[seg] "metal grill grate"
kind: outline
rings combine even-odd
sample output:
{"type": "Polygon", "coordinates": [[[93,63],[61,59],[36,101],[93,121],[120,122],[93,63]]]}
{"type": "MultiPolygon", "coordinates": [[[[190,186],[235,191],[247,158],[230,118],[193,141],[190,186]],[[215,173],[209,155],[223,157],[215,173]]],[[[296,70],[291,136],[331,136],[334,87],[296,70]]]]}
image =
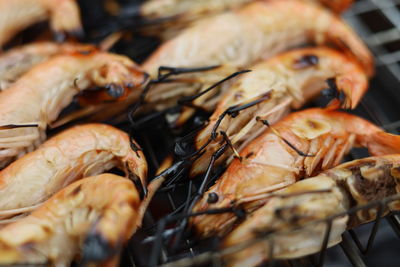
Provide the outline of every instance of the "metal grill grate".
{"type": "MultiPolygon", "coordinates": [[[[400,0],[357,0],[349,11],[344,14],[345,18],[372,50],[376,58],[377,72],[376,77],[372,80],[370,90],[355,113],[371,120],[381,126],[394,133],[399,133],[400,125],[400,113],[398,109],[400,102],[400,48],[400,0]]],[[[387,265],[384,267],[397,266],[396,259],[386,262],[391,256],[395,257],[400,248],[400,219],[398,215],[392,214],[386,218],[344,233],[341,244],[327,250],[326,255],[323,247],[321,253],[300,259],[272,263],[277,265],[290,266],[355,266],[359,267],[368,266],[387,265]],[[392,250],[392,254],[388,253],[382,253],[382,250],[392,250]]],[[[147,228],[164,215],[175,210],[184,202],[187,190],[194,190],[195,186],[190,183],[176,189],[174,193],[161,193],[157,195],[150,207],[150,211],[146,213],[143,229],[137,233],[130,243],[123,258],[122,265],[139,266],[146,266],[151,263],[184,266],[199,264],[221,266],[221,251],[204,251],[195,246],[190,245],[184,254],[170,254],[165,247],[161,247],[161,256],[159,260],[155,259],[155,255],[151,255],[152,244],[142,244],[143,239],[150,234],[154,234],[154,230],[147,228]],[[163,214],[158,213],[162,210],[163,214]]],[[[166,155],[160,152],[161,143],[171,151],[173,137],[166,134],[153,136],[147,131],[138,136],[139,141],[145,148],[152,170],[159,168],[160,160],[166,155]],[[155,147],[153,142],[160,147],[155,147]]],[[[349,159],[354,159],[366,156],[365,152],[354,150],[349,159]]],[[[185,240],[189,244],[194,240],[185,240]]]]}
{"type": "Polygon", "coordinates": [[[385,65],[392,74],[400,81],[400,0],[358,0],[349,11],[344,14],[344,17],[348,22],[358,33],[369,46],[376,56],[377,62],[377,66],[385,65]]]}

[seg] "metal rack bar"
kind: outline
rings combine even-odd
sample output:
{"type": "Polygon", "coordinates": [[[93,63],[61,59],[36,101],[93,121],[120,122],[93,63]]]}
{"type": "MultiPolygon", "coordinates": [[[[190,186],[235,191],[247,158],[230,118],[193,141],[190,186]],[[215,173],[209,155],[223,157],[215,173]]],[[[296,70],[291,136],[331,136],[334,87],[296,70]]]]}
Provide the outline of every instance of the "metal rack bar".
{"type": "Polygon", "coordinates": [[[357,246],[352,242],[351,238],[348,233],[344,233],[342,236],[342,241],[340,244],[340,246],[347,257],[354,267],[366,267],[365,259],[364,258],[361,254],[357,246]]]}

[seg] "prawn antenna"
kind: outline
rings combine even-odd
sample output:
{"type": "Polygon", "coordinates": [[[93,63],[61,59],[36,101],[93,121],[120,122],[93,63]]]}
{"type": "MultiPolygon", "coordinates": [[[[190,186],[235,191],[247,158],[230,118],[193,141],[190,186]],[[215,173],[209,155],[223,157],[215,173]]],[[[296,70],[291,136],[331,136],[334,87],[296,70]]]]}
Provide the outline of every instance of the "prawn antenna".
{"type": "Polygon", "coordinates": [[[235,157],[239,159],[241,161],[242,161],[242,157],[241,157],[236,149],[232,143],[230,139],[226,133],[227,132],[221,131],[220,132],[224,139],[235,155],[235,157]]]}
{"type": "Polygon", "coordinates": [[[269,128],[271,131],[283,141],[299,155],[305,157],[312,157],[316,156],[312,154],[308,154],[303,152],[294,145],[280,134],[276,129],[271,126],[267,120],[260,119],[262,118],[260,117],[256,117],[256,120],[259,121],[269,128]]]}
{"type": "Polygon", "coordinates": [[[201,67],[195,68],[181,68],[177,67],[161,66],[159,67],[158,72],[157,80],[154,81],[156,82],[160,82],[164,81],[171,76],[190,73],[202,72],[216,69],[220,67],[220,65],[212,65],[210,66],[201,67]]]}
{"type": "MultiPolygon", "coordinates": [[[[180,228],[175,237],[172,246],[172,250],[176,250],[182,239],[184,229],[186,228],[188,222],[187,215],[192,210],[194,206],[198,201],[204,194],[207,188],[207,186],[211,177],[213,167],[214,168],[215,163],[220,156],[222,156],[227,149],[229,145],[226,143],[220,147],[216,152],[214,152],[212,156],[206,172],[202,181],[196,193],[196,194],[191,201],[190,204],[187,205],[182,213],[185,218],[181,222],[179,226],[179,228],[180,228]]],[[[190,196],[191,195],[189,195],[188,200],[190,196]]]]}
{"type": "Polygon", "coordinates": [[[168,180],[165,186],[169,186],[177,182],[177,181],[182,175],[192,164],[196,159],[202,155],[203,154],[201,154],[196,157],[192,159],[185,159],[177,161],[177,162],[154,177],[153,180],[160,179],[168,180]]]}
{"type": "Polygon", "coordinates": [[[240,71],[233,73],[225,78],[217,82],[206,89],[202,91],[197,94],[189,96],[183,97],[182,98],[178,100],[178,104],[183,105],[190,105],[189,103],[212,90],[216,88],[227,81],[234,78],[235,77],[245,73],[251,72],[251,70],[244,70],[240,71]]]}
{"type": "Polygon", "coordinates": [[[239,115],[240,111],[241,111],[256,105],[266,100],[270,99],[272,94],[272,90],[270,90],[265,93],[259,96],[254,99],[244,103],[240,105],[235,105],[230,107],[223,112],[219,117],[213,128],[212,132],[211,133],[211,139],[215,140],[214,139],[218,136],[217,131],[222,121],[227,115],[232,117],[233,118],[234,118],[239,115]]]}
{"type": "MultiPolygon", "coordinates": [[[[201,184],[194,196],[193,197],[190,190],[188,190],[188,195],[185,203],[178,209],[183,211],[177,214],[176,211],[161,219],[157,225],[157,229],[155,235],[147,238],[143,242],[153,242],[153,245],[150,258],[149,266],[157,266],[162,247],[163,240],[165,240],[174,237],[174,242],[171,249],[176,250],[181,241],[188,222],[188,218],[197,216],[215,214],[234,213],[238,216],[243,216],[244,212],[234,207],[223,208],[219,209],[212,209],[193,213],[189,213],[202,195],[203,196],[210,181],[211,172],[217,159],[225,152],[228,147],[228,143],[226,143],[218,149],[212,156],[208,167],[201,184]],[[166,231],[167,224],[178,220],[182,220],[180,224],[174,228],[166,231]]],[[[190,182],[189,187],[191,188],[192,184],[190,182]]],[[[167,168],[166,172],[170,172],[167,168]]]]}
{"type": "Polygon", "coordinates": [[[6,125],[2,125],[0,126],[0,130],[6,130],[20,128],[35,128],[39,127],[39,124],[8,124],[6,125]]]}
{"type": "Polygon", "coordinates": [[[128,113],[128,118],[133,127],[135,124],[134,115],[139,108],[146,102],[145,99],[147,95],[154,85],[160,83],[170,82],[173,81],[167,78],[178,75],[183,74],[199,72],[207,71],[215,69],[220,67],[220,65],[214,65],[210,66],[194,68],[182,68],[163,66],[159,66],[158,72],[157,79],[153,79],[148,82],[141,93],[139,99],[131,108],[128,113]]]}
{"type": "Polygon", "coordinates": [[[168,215],[160,220],[158,224],[157,223],[157,228],[156,232],[154,236],[147,237],[143,242],[144,243],[154,242],[150,256],[149,261],[149,267],[157,266],[158,261],[161,253],[162,245],[162,241],[173,236],[176,232],[180,231],[180,226],[172,229],[165,230],[168,223],[171,223],[180,220],[203,215],[217,214],[230,213],[236,213],[235,209],[232,207],[230,208],[212,209],[200,212],[183,214],[168,215]]]}
{"type": "MultiPolygon", "coordinates": [[[[235,105],[230,107],[223,112],[219,117],[213,128],[209,138],[200,148],[188,155],[186,155],[186,150],[188,139],[193,139],[193,136],[201,130],[204,126],[190,133],[176,142],[175,149],[175,154],[184,158],[185,159],[194,157],[203,152],[206,147],[214,140],[215,140],[218,134],[217,131],[223,119],[228,115],[234,118],[234,117],[238,116],[241,111],[256,105],[262,102],[270,99],[272,94],[272,90],[269,91],[251,100],[246,102],[241,105],[235,105]]],[[[233,152],[238,156],[238,153],[233,152]]],[[[233,148],[233,144],[231,147],[233,148]]]]}
{"type": "Polygon", "coordinates": [[[150,240],[146,240],[147,242],[154,241],[154,246],[153,244],[150,260],[150,266],[156,266],[159,258],[162,246],[162,241],[167,238],[175,234],[174,242],[171,249],[176,250],[178,245],[179,245],[183,235],[183,232],[186,228],[188,222],[188,218],[196,216],[204,215],[209,214],[218,214],[230,212],[236,212],[234,207],[202,211],[200,212],[192,213],[188,212],[193,209],[193,208],[196,203],[205,192],[207,184],[209,183],[209,179],[211,176],[211,171],[215,162],[226,150],[228,146],[227,144],[223,144],[212,156],[210,162],[201,184],[194,196],[191,195],[191,191],[190,189],[186,201],[184,204],[182,213],[176,214],[171,214],[161,219],[157,226],[156,235],[150,240]],[[165,231],[167,224],[178,220],[182,220],[180,224],[174,229],[168,230],[170,231],[165,231]]]}
{"type": "Polygon", "coordinates": [[[190,147],[193,143],[195,137],[201,130],[205,128],[206,125],[203,125],[195,129],[184,136],[179,138],[175,143],[174,152],[175,156],[176,155],[182,159],[186,159],[194,157],[202,152],[211,142],[211,140],[209,140],[198,149],[194,151],[192,147],[190,147]]]}

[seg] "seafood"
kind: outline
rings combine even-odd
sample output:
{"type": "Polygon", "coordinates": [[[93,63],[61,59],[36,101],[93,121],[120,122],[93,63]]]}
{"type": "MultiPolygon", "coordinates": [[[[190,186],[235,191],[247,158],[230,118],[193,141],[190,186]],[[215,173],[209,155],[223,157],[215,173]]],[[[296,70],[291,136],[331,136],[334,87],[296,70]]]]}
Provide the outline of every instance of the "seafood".
{"type": "Polygon", "coordinates": [[[0,264],[41,264],[59,266],[68,266],[77,255],[81,256],[80,261],[88,264],[95,263],[99,266],[118,266],[119,254],[122,246],[131,236],[135,231],[142,218],[138,214],[141,203],[138,193],[133,183],[128,179],[112,174],[102,174],[102,175],[85,178],[70,185],[58,192],[28,216],[6,226],[0,230],[0,264]]]}
{"type": "MultiPolygon", "coordinates": [[[[273,257],[278,258],[290,258],[299,257],[317,252],[321,249],[321,245],[327,229],[327,224],[324,219],[348,210],[358,205],[362,205],[389,197],[400,193],[400,155],[391,155],[387,156],[367,158],[346,163],[324,172],[315,177],[300,181],[286,188],[271,194],[267,199],[265,205],[251,215],[231,233],[224,239],[224,246],[230,246],[248,241],[267,232],[277,232],[274,236],[274,246],[273,257]],[[300,226],[305,226],[295,231],[289,230],[300,226]]],[[[374,220],[379,212],[376,205],[367,211],[360,211],[351,216],[346,215],[338,216],[333,219],[329,238],[328,247],[335,245],[341,241],[341,236],[346,229],[374,220]]],[[[269,245],[264,242],[249,247],[227,258],[231,266],[255,266],[268,258],[269,245]]],[[[388,207],[382,207],[381,216],[387,214],[389,210],[395,211],[400,209],[400,201],[389,202],[388,207]]]]}
{"type": "MultiPolygon", "coordinates": [[[[345,11],[347,9],[353,4],[354,0],[317,0],[317,1],[333,10],[334,11],[338,13],[345,11]]],[[[310,1],[314,1],[316,0],[312,0],[310,1]]]]}
{"type": "MultiPolygon", "coordinates": [[[[200,18],[216,14],[226,10],[228,10],[239,7],[255,0],[224,0],[220,1],[206,0],[199,1],[185,0],[151,0],[145,2],[140,9],[141,16],[151,21],[159,21],[161,25],[157,25],[160,29],[163,24],[167,33],[163,30],[162,34],[166,40],[167,39],[177,34],[182,28],[186,27],[191,23],[200,18]]],[[[342,12],[350,6],[353,0],[338,0],[334,1],[330,0],[302,0],[304,1],[319,2],[338,13],[342,12]]]]}
{"type": "MultiPolygon", "coordinates": [[[[259,60],[270,58],[278,53],[306,43],[327,44],[333,44],[345,50],[350,55],[355,57],[369,76],[373,73],[373,61],[371,53],[351,29],[339,18],[327,10],[311,3],[291,0],[283,0],[281,1],[260,1],[252,2],[239,9],[223,13],[216,16],[200,20],[194,25],[186,29],[174,38],[166,42],[153,53],[144,63],[141,67],[152,77],[157,77],[159,66],[182,67],[187,67],[191,68],[218,65],[222,65],[218,68],[198,74],[183,75],[167,84],[159,84],[154,86],[147,95],[146,101],[156,109],[162,109],[176,104],[176,99],[186,95],[191,95],[208,87],[233,72],[246,67],[259,60]]],[[[200,107],[209,110],[213,110],[218,99],[216,91],[207,93],[203,97],[208,100],[206,105],[200,107]]]]}
{"type": "Polygon", "coordinates": [[[144,155],[141,151],[133,151],[130,147],[130,138],[126,133],[111,126],[103,124],[87,124],[70,128],[51,138],[34,151],[27,154],[12,163],[0,172],[0,217],[8,217],[29,211],[64,187],[80,178],[95,175],[111,169],[117,167],[125,171],[129,177],[135,181],[138,187],[138,191],[143,195],[142,188],[146,185],[147,165],[144,155]]]}
{"type": "Polygon", "coordinates": [[[75,95],[79,94],[81,103],[92,105],[122,99],[127,95],[129,90],[135,90],[146,82],[147,78],[130,59],[126,57],[99,51],[81,51],[81,53],[55,56],[49,60],[37,65],[24,75],[8,89],[2,92],[0,96],[0,129],[0,163],[3,167],[15,157],[20,156],[31,150],[42,142],[45,138],[45,131],[48,125],[54,122],[64,107],[71,103],[75,95]],[[92,87],[99,88],[105,88],[105,90],[85,90],[92,87]]]}
{"type": "MultiPolygon", "coordinates": [[[[231,87],[223,95],[210,119],[208,125],[196,136],[195,145],[198,150],[209,141],[214,132],[224,131],[238,151],[245,145],[257,136],[261,132],[265,127],[254,119],[259,115],[267,119],[272,125],[287,114],[291,107],[297,109],[325,88],[330,88],[337,97],[331,103],[331,108],[340,106],[346,109],[355,108],[368,87],[368,77],[356,63],[332,49],[319,47],[299,49],[283,53],[266,61],[257,64],[251,67],[252,71],[239,77],[231,87]],[[231,117],[226,112],[230,108],[237,107],[265,98],[259,103],[231,117]]],[[[217,150],[222,139],[221,134],[218,138],[214,136],[214,141],[206,147],[205,152],[193,165],[192,176],[204,172],[207,167],[210,156],[217,150]]],[[[219,162],[226,158],[230,155],[226,152],[219,162]]],[[[197,105],[196,101],[192,102],[197,105]]]]}
{"type": "Polygon", "coordinates": [[[75,0],[0,0],[0,48],[16,34],[22,30],[35,23],[47,20],[49,19],[52,30],[56,33],[57,38],[61,39],[65,33],[70,33],[76,35],[82,35],[82,29],[79,11],[79,8],[75,0]]]}
{"type": "Polygon", "coordinates": [[[59,54],[66,54],[75,52],[92,50],[95,48],[90,45],[70,43],[39,42],[35,43],[29,44],[11,49],[1,55],[0,60],[0,89],[3,90],[7,88],[21,76],[34,66],[48,59],[52,56],[59,54]]]}
{"type": "MultiPolygon", "coordinates": [[[[288,186],[303,178],[311,177],[322,171],[338,165],[344,156],[353,146],[359,146],[367,148],[372,156],[378,156],[399,153],[400,149],[400,136],[393,135],[385,132],[373,124],[356,116],[336,111],[313,108],[291,114],[270,128],[246,146],[240,153],[241,159],[234,159],[225,172],[217,181],[204,195],[194,208],[194,213],[211,209],[239,207],[249,212],[256,209],[263,204],[264,198],[268,193],[288,186]]],[[[231,213],[216,215],[207,215],[196,217],[192,222],[200,236],[208,236],[215,233],[222,234],[227,231],[237,218],[231,213]]]]}

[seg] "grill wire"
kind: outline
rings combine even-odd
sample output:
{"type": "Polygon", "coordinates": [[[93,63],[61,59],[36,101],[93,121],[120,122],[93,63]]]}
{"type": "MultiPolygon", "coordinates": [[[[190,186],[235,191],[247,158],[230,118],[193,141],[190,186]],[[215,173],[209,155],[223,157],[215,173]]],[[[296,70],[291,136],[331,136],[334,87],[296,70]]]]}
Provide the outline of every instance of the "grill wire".
{"type": "MultiPolygon", "coordinates": [[[[362,101],[360,107],[351,112],[370,120],[392,133],[400,133],[400,113],[397,109],[400,105],[400,38],[400,0],[359,0],[354,3],[352,8],[344,14],[344,18],[355,30],[368,45],[375,55],[377,68],[375,77],[371,82],[370,89],[362,101]]],[[[326,247],[332,218],[326,221],[327,230],[319,253],[299,259],[280,261],[269,261],[266,266],[355,266],[359,267],[385,265],[385,267],[398,266],[396,263],[400,249],[400,217],[398,213],[389,215],[383,218],[344,233],[340,244],[328,249],[326,247]]],[[[195,237],[190,235],[185,241],[187,248],[178,252],[171,251],[168,245],[162,244],[160,254],[155,258],[151,253],[154,248],[152,242],[143,242],[146,238],[155,234],[155,225],[165,216],[175,211],[185,201],[188,191],[195,192],[198,186],[195,181],[177,185],[172,191],[157,193],[146,213],[142,227],[130,241],[123,254],[121,266],[147,266],[151,265],[186,266],[200,265],[209,266],[223,266],[221,256],[228,251],[217,250],[218,242],[216,238],[204,244],[197,244],[195,237]]],[[[168,155],[168,151],[173,151],[173,145],[178,134],[168,129],[166,120],[161,118],[139,130],[136,137],[143,148],[150,166],[150,177],[154,176],[155,171],[160,165],[162,160],[168,155]]],[[[399,196],[359,208],[366,210],[373,208],[382,209],[389,201],[400,200],[400,196],[399,196]]],[[[352,160],[368,156],[365,150],[353,149],[346,160],[352,160]]],[[[264,242],[273,242],[273,234],[260,238],[264,242]]],[[[317,100],[310,106],[321,105],[321,101],[317,100]]],[[[201,114],[193,121],[205,119],[201,114]]],[[[357,210],[350,210],[353,214],[357,210]]],[[[241,248],[247,244],[240,244],[241,248]]]]}

